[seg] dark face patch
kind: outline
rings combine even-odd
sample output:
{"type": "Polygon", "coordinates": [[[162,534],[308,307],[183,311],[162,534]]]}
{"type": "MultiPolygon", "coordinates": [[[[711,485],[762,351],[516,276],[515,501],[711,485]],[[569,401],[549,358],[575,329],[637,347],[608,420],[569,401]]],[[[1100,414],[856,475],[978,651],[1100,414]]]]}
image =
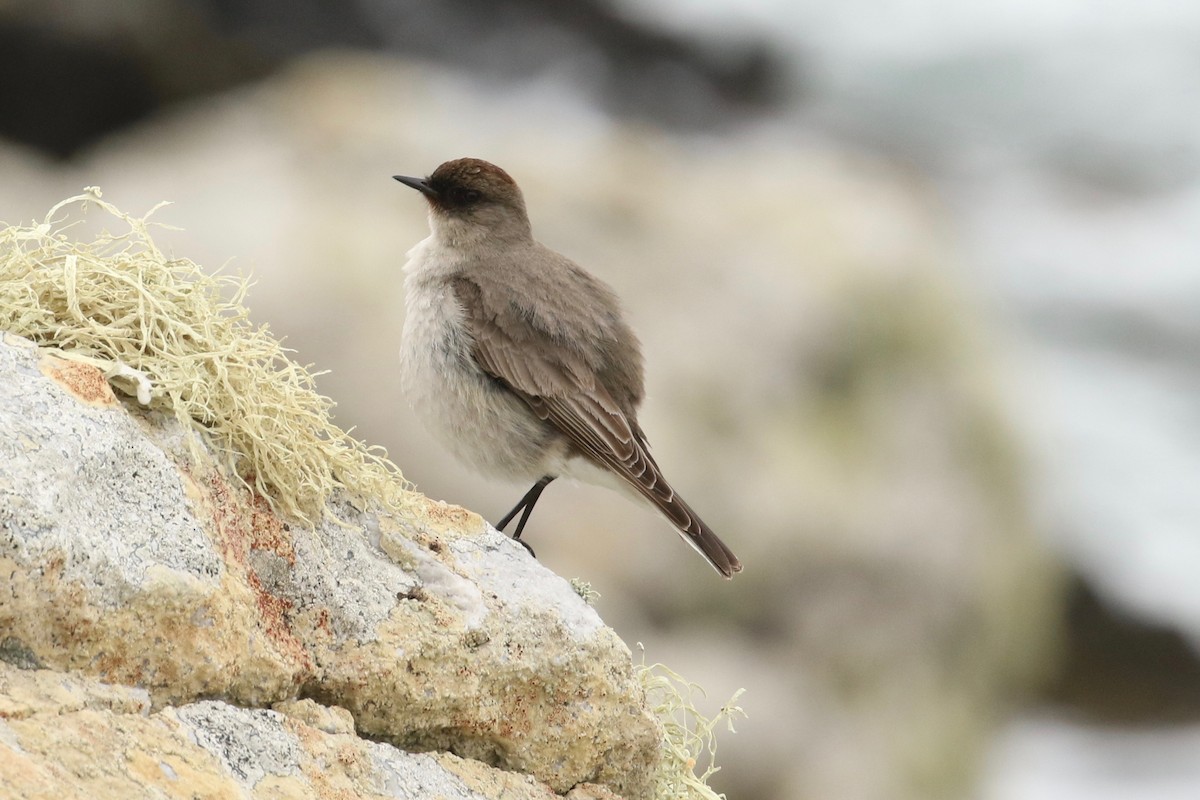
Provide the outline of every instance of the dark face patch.
{"type": "Polygon", "coordinates": [[[480,189],[465,185],[452,177],[448,177],[440,179],[435,175],[428,180],[429,185],[436,193],[436,199],[437,204],[448,210],[465,210],[479,204],[485,200],[485,195],[480,189]]]}

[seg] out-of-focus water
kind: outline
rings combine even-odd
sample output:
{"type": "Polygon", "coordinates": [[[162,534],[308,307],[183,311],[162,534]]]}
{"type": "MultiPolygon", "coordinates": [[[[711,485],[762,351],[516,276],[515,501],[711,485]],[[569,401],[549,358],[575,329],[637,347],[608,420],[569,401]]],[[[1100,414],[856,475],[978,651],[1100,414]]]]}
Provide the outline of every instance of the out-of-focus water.
{"type": "MultiPolygon", "coordinates": [[[[630,12],[721,37],[746,28],[769,36],[796,58],[799,91],[792,120],[889,153],[930,176],[940,191],[964,259],[963,268],[1010,347],[1013,405],[1035,459],[1034,487],[1052,543],[1108,597],[1139,616],[1173,625],[1200,644],[1200,368],[1200,4],[1184,2],[1088,2],[1084,0],[977,0],[658,0],[648,4],[626,2],[630,12]]],[[[991,800],[1137,797],[1146,800],[1200,796],[1200,742],[1195,731],[1105,732],[1059,720],[1029,719],[1012,724],[997,746],[981,795],[991,800]]]]}
{"type": "Polygon", "coordinates": [[[1014,725],[999,739],[985,771],[987,777],[979,800],[1067,800],[1078,797],[1093,800],[1195,800],[1200,782],[1200,728],[1193,726],[1174,729],[1120,732],[1091,729],[1053,718],[1031,718],[1014,725]]]}

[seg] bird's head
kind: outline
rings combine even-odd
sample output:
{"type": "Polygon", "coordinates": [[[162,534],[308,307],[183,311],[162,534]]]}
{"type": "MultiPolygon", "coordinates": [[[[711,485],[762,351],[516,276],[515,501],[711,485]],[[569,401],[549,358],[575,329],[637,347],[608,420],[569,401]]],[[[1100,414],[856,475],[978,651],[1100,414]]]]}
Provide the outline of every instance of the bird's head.
{"type": "Polygon", "coordinates": [[[512,234],[529,236],[529,224],[521,190],[507,172],[489,162],[473,158],[461,158],[443,163],[426,179],[395,175],[396,180],[422,193],[429,202],[433,227],[465,225],[477,226],[487,229],[489,233],[499,235],[512,234]]]}

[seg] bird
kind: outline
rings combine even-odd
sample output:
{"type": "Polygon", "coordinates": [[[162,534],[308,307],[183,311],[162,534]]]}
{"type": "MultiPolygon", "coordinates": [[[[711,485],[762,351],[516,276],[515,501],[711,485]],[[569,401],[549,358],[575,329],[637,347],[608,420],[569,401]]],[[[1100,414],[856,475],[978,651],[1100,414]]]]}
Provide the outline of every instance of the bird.
{"type": "Polygon", "coordinates": [[[527,547],[520,537],[542,491],[559,476],[617,489],[658,509],[682,537],[727,579],[743,569],[741,562],[663,477],[636,416],[644,395],[644,367],[639,341],[622,314],[617,295],[607,284],[534,238],[521,189],[504,169],[478,158],[461,158],[444,162],[426,177],[392,176],[427,200],[430,234],[407,253],[404,282],[406,311],[400,357],[401,387],[421,422],[461,461],[483,474],[508,480],[533,480],[532,487],[495,526],[501,532],[520,514],[513,538],[527,547]]]}

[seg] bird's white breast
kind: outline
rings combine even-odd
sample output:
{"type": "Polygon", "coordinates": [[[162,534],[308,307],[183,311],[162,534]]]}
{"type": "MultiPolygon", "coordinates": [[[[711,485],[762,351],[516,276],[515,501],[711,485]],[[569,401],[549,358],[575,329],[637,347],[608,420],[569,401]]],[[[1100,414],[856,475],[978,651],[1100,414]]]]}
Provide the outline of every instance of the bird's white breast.
{"type": "Polygon", "coordinates": [[[524,402],[497,384],[477,366],[471,353],[472,341],[463,310],[452,290],[453,254],[438,249],[430,237],[411,249],[405,269],[406,313],[401,350],[401,384],[407,399],[428,429],[463,462],[482,473],[512,480],[535,480],[550,471],[555,475],[565,447],[545,422],[538,420],[524,402]]]}

